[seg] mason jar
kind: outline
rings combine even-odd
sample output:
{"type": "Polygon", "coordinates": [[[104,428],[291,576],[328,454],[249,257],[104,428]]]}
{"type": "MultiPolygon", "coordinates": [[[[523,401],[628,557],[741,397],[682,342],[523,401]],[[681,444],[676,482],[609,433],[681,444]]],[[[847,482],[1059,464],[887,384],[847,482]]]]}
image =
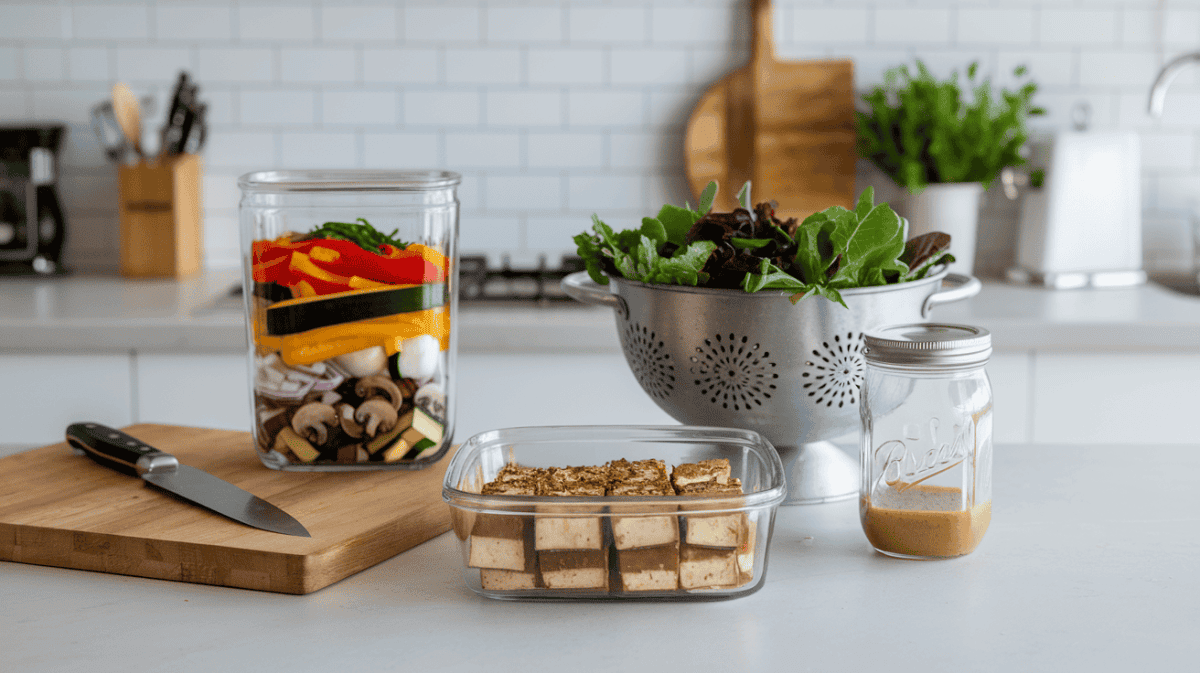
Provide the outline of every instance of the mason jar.
{"type": "Polygon", "coordinates": [[[419,469],[435,463],[450,446],[454,424],[455,323],[457,303],[458,174],[444,171],[392,171],[258,171],[239,178],[241,235],[253,408],[253,434],[259,459],[269,468],[291,470],[419,469]]]}
{"type": "Polygon", "coordinates": [[[968,554],[978,546],[990,523],[992,492],[992,391],[985,367],[992,353],[990,333],[985,329],[963,325],[925,323],[890,326],[865,333],[865,370],[861,396],[861,467],[860,518],[866,536],[875,549],[890,556],[919,559],[953,557],[968,554]]]}

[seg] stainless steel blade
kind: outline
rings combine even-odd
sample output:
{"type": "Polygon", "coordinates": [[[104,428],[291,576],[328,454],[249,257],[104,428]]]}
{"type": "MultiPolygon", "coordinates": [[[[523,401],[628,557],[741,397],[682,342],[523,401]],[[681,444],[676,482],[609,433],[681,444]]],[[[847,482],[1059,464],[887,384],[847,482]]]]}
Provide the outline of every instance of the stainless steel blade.
{"type": "Polygon", "coordinates": [[[144,480],[158,487],[241,523],[264,530],[295,536],[311,537],[307,530],[298,521],[278,507],[236,486],[199,469],[180,464],[177,469],[156,473],[146,473],[141,475],[144,480]]]}

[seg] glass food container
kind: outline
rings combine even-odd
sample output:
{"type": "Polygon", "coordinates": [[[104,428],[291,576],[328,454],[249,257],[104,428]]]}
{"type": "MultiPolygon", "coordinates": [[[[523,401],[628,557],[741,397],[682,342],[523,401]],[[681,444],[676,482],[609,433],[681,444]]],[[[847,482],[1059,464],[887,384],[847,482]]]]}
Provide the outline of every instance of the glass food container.
{"type": "Polygon", "coordinates": [[[865,334],[865,378],[862,390],[862,403],[860,519],[867,538],[876,550],[895,557],[923,559],[961,556],[972,552],[980,542],[990,523],[992,492],[992,393],[985,367],[992,351],[990,333],[983,328],[944,324],[911,324],[885,327],[865,334]]]}
{"type": "Polygon", "coordinates": [[[436,462],[449,448],[454,425],[455,322],[457,303],[458,174],[439,171],[346,171],[260,171],[241,176],[240,217],[251,374],[255,445],[261,461],[270,468],[296,470],[420,469],[436,462]]]}
{"type": "Polygon", "coordinates": [[[443,497],[450,505],[454,532],[460,541],[466,585],[491,598],[712,600],[740,597],[757,591],[764,582],[775,513],[786,494],[783,469],[777,451],[759,434],[746,430],[684,426],[562,426],[501,429],[482,433],[467,440],[452,459],[444,479],[443,497]],[[664,475],[675,471],[663,490],[647,488],[632,475],[657,460],[662,465],[646,468],[664,475]],[[676,483],[686,491],[707,494],[675,495],[676,483]],[[591,495],[563,495],[583,492],[598,482],[591,495]],[[520,471],[533,477],[513,476],[520,471]]]}

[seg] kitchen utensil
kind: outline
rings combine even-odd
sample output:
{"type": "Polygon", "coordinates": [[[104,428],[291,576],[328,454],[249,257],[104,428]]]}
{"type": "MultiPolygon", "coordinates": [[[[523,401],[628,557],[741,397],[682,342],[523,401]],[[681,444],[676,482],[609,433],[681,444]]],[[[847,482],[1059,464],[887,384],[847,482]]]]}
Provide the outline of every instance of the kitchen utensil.
{"type": "Polygon", "coordinates": [[[436,462],[449,448],[454,430],[457,291],[458,183],[458,173],[431,170],[329,171],[255,172],[239,178],[244,270],[246,284],[255,445],[260,459],[270,468],[293,470],[422,470],[436,462]],[[385,239],[397,250],[386,258],[373,252],[385,239]],[[314,232],[318,234],[303,241],[281,242],[282,237],[314,232]]]}
{"type": "Polygon", "coordinates": [[[687,121],[684,149],[686,176],[696,200],[709,181],[716,180],[721,186],[715,205],[718,211],[732,211],[737,205],[734,196],[744,182],[751,179],[755,190],[777,201],[780,216],[801,218],[834,205],[853,208],[856,167],[853,68],[852,60],[778,61],[774,54],[771,1],[755,0],[751,3],[753,19],[751,61],[715,83],[700,99],[687,121]]]}
{"type": "Polygon", "coordinates": [[[1017,242],[1016,266],[1006,273],[1011,281],[1062,289],[1090,286],[1107,287],[1135,285],[1146,281],[1142,255],[1140,144],[1137,132],[1061,131],[1032,143],[1029,171],[1043,171],[1045,181],[1039,186],[1030,186],[1022,196],[1017,242]]]}
{"type": "Polygon", "coordinates": [[[61,255],[65,237],[66,220],[57,195],[57,152],[67,129],[59,123],[40,125],[0,126],[0,275],[50,275],[63,273],[61,255]]]}
{"type": "Polygon", "coordinates": [[[104,101],[94,106],[90,113],[91,125],[100,145],[104,150],[109,160],[118,163],[126,163],[131,149],[130,144],[117,120],[112,101],[104,101]]]}
{"type": "Polygon", "coordinates": [[[879,326],[928,320],[934,306],[972,297],[982,289],[979,280],[943,270],[924,279],[900,284],[840,290],[849,309],[816,296],[791,304],[788,292],[766,291],[751,293],[735,290],[646,284],[613,277],[608,288],[592,282],[585,271],[564,278],[563,289],[581,302],[613,307],[624,355],[639,384],[660,407],[682,423],[739,427],[759,432],[778,449],[784,463],[789,488],[788,503],[822,502],[853,497],[858,491],[858,462],[828,440],[856,430],[859,423],[859,393],[863,377],[862,332],[879,326]]]}
{"type": "Polygon", "coordinates": [[[763,586],[775,513],[786,492],[783,468],[776,450],[757,433],[728,428],[625,426],[560,426],[498,429],[469,438],[452,461],[444,477],[443,496],[450,506],[455,533],[462,543],[466,583],[474,591],[493,598],[552,599],[636,599],[705,600],[735,598],[753,593],[763,586]],[[599,466],[622,459],[631,461],[657,459],[671,467],[712,459],[727,459],[732,476],[740,480],[742,493],[713,496],[587,496],[481,495],[482,485],[495,479],[500,468],[509,462],[525,467],[599,466]],[[551,565],[576,562],[578,577],[550,577],[551,565]],[[563,548],[568,535],[554,536],[554,532],[585,533],[569,550],[563,548]]]}
{"type": "Polygon", "coordinates": [[[116,83],[112,89],[112,100],[115,117],[129,145],[133,147],[138,156],[142,157],[141,142],[141,135],[142,131],[139,102],[127,85],[123,83],[116,83]]]}
{"type": "Polygon", "coordinates": [[[191,502],[246,525],[280,534],[311,537],[303,525],[278,507],[244,490],[194,467],[179,464],[176,458],[115,429],[96,423],[84,422],[71,424],[66,431],[66,441],[96,462],[118,471],[140,477],[148,483],[191,502]]]}
{"type": "Polygon", "coordinates": [[[169,452],[181,461],[270,500],[304,522],[312,538],[279,535],[233,524],[185,501],[149,493],[139,481],[73,456],[65,442],[0,458],[0,560],[294,594],[310,593],[392,557],[450,529],[449,510],[440,498],[446,458],[433,468],[420,471],[382,471],[351,474],[283,473],[265,469],[246,448],[253,442],[250,433],[142,423],[121,429],[139,440],[169,452]]]}

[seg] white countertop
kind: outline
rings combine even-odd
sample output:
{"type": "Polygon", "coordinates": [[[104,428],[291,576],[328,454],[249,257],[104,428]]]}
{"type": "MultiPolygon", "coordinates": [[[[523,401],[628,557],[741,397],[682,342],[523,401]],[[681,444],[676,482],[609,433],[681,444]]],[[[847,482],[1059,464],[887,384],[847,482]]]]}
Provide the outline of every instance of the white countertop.
{"type": "Polygon", "coordinates": [[[495,601],[475,595],[464,586],[457,539],[449,533],[309,596],[292,596],[0,562],[0,660],[5,671],[204,671],[237,670],[318,671],[443,670],[447,671],[634,670],[935,671],[1089,671],[1190,670],[1200,656],[1199,518],[1194,507],[1194,475],[1200,472],[1200,446],[1094,447],[1000,445],[995,452],[993,523],[978,551],[951,561],[900,561],[872,552],[859,526],[856,501],[779,509],[765,585],[750,597],[714,603],[551,603],[495,601]]]}
{"type": "MultiPolygon", "coordinates": [[[[128,280],[115,276],[70,276],[53,279],[0,279],[0,351],[176,351],[239,352],[245,349],[246,337],[240,299],[230,300],[226,294],[240,279],[237,269],[209,270],[179,282],[167,280],[128,280]]],[[[1158,350],[1190,353],[1200,350],[1200,297],[1179,294],[1154,283],[1127,289],[1051,291],[984,279],[984,289],[976,298],[935,308],[933,320],[983,325],[991,330],[997,350],[1158,350]]],[[[619,346],[611,310],[572,304],[541,307],[518,304],[489,305],[465,304],[460,309],[457,331],[462,352],[618,352],[619,346]]]]}

